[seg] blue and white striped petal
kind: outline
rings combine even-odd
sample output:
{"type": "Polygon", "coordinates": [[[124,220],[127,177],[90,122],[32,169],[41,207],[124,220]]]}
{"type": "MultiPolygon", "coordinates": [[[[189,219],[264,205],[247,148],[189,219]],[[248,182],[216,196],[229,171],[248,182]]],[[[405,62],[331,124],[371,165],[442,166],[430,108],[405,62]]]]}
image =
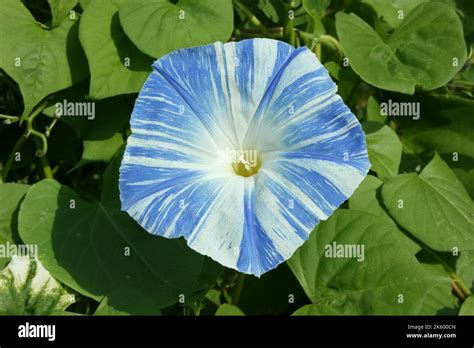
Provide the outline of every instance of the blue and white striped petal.
{"type": "Polygon", "coordinates": [[[218,44],[178,50],[153,63],[153,70],[138,97],[131,119],[132,134],[129,138],[120,170],[120,188],[122,208],[150,233],[169,238],[184,237],[190,247],[228,267],[259,276],[288,259],[307,238],[319,221],[327,219],[354,191],[368,172],[369,166],[365,138],[358,121],[336,93],[337,87],[312,52],[305,48],[296,49],[282,42],[268,39],[253,39],[234,43],[218,44]],[[244,177],[231,162],[223,160],[222,154],[241,150],[255,150],[259,159],[258,172],[244,177]]]}

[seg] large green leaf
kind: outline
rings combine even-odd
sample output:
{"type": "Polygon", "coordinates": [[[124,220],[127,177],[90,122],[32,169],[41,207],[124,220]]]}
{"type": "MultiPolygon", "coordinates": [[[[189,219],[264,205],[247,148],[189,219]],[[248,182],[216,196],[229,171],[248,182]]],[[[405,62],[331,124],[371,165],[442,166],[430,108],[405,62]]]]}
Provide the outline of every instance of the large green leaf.
{"type": "MultiPolygon", "coordinates": [[[[368,174],[366,177],[350,197],[349,202],[349,208],[352,210],[358,210],[375,215],[382,219],[386,222],[396,226],[395,222],[389,215],[383,206],[381,195],[381,189],[383,182],[376,177],[368,174]]],[[[411,239],[407,237],[400,231],[400,235],[403,235],[409,249],[414,255],[419,251],[421,247],[411,239]]]]}
{"type": "Polygon", "coordinates": [[[474,158],[474,141],[473,137],[466,133],[473,130],[474,123],[471,116],[470,120],[466,119],[461,119],[452,125],[455,127],[441,127],[441,126],[429,128],[414,128],[407,131],[403,138],[405,144],[410,144],[412,151],[417,152],[416,148],[427,149],[433,149],[441,153],[453,153],[464,154],[474,158]]]}
{"type": "Polygon", "coordinates": [[[391,177],[397,174],[402,154],[402,145],[396,133],[389,127],[385,125],[381,127],[379,123],[370,122],[364,125],[364,129],[366,133],[366,137],[369,159],[371,163],[371,170],[377,173],[379,177],[383,179],[391,177]],[[376,128],[374,130],[374,124],[376,128]]]}
{"type": "Polygon", "coordinates": [[[394,222],[387,213],[381,205],[380,202],[381,201],[380,192],[383,182],[375,176],[371,175],[367,175],[365,179],[361,183],[357,189],[354,192],[349,199],[349,209],[354,210],[364,211],[371,214],[378,216],[384,220],[389,223],[394,224],[394,222]]]}
{"type": "Polygon", "coordinates": [[[217,310],[215,314],[217,316],[241,316],[245,315],[238,307],[230,304],[224,303],[226,304],[222,304],[217,310]]]}
{"type": "Polygon", "coordinates": [[[428,291],[423,299],[423,302],[420,310],[418,314],[421,315],[453,315],[457,314],[458,308],[458,300],[452,293],[452,288],[449,282],[444,283],[439,285],[432,288],[428,291]]]}
{"type": "MultiPolygon", "coordinates": [[[[68,89],[57,94],[65,98],[68,102],[87,103],[94,106],[94,113],[93,117],[61,116],[60,121],[68,124],[82,141],[83,145],[83,151],[80,161],[73,163],[75,169],[93,161],[109,162],[124,143],[125,132],[129,126],[129,121],[132,110],[133,100],[131,96],[123,96],[103,99],[98,101],[90,101],[76,91],[76,89],[68,89]],[[77,93],[75,98],[68,95],[77,93]],[[64,92],[70,90],[70,93],[64,92]]],[[[57,106],[53,105],[42,112],[53,118],[57,106]]],[[[52,140],[56,132],[56,128],[53,133],[52,140]]],[[[67,156],[68,160],[73,156],[67,156]]]]}
{"type": "Polygon", "coordinates": [[[152,297],[142,293],[138,290],[127,286],[128,287],[115,289],[102,300],[95,312],[94,315],[158,315],[161,313],[159,309],[156,305],[155,301],[152,297]],[[125,301],[120,299],[126,295],[129,301],[125,301]],[[118,302],[114,301],[116,296],[118,296],[118,302]]]}
{"type": "Polygon", "coordinates": [[[13,256],[11,261],[6,268],[0,272],[0,315],[46,315],[55,313],[59,311],[64,311],[71,304],[75,302],[75,296],[67,292],[50,274],[41,264],[40,262],[27,256],[13,256]]]}
{"type": "MultiPolygon", "coordinates": [[[[30,186],[21,184],[9,183],[0,184],[0,244],[6,247],[8,243],[19,243],[18,236],[18,228],[17,221],[19,204],[28,190],[30,186]]],[[[5,258],[0,255],[0,269],[10,260],[6,256],[5,258]]]]}
{"type": "Polygon", "coordinates": [[[474,159],[472,159],[468,161],[472,164],[468,167],[469,166],[464,166],[462,165],[459,167],[452,168],[453,171],[464,186],[472,199],[474,199],[474,159]]]}
{"type": "Polygon", "coordinates": [[[65,19],[66,16],[70,15],[70,11],[78,4],[78,0],[47,0],[50,6],[52,17],[52,22],[51,27],[55,27],[59,26],[61,22],[65,19]]]}
{"type": "Polygon", "coordinates": [[[302,4],[306,11],[309,12],[312,10],[314,10],[318,12],[321,12],[325,10],[330,4],[331,0],[302,0],[302,4]]]}
{"type": "Polygon", "coordinates": [[[429,2],[420,4],[408,14],[401,25],[397,28],[386,42],[365,22],[354,14],[347,14],[340,12],[336,15],[336,27],[340,41],[353,69],[368,83],[383,89],[409,94],[413,94],[416,86],[429,90],[443,86],[460,70],[466,60],[466,50],[461,22],[453,8],[447,5],[437,2],[429,2]],[[453,63],[453,59],[457,59],[457,65],[453,63]]]}
{"type": "Polygon", "coordinates": [[[471,136],[474,128],[474,119],[471,112],[474,108],[474,100],[465,99],[451,96],[434,96],[416,96],[408,102],[416,101],[420,101],[422,114],[419,120],[413,122],[410,120],[403,120],[402,126],[403,130],[401,138],[404,145],[408,152],[418,154],[427,150],[436,151],[441,154],[451,154],[454,152],[474,158],[474,138],[471,136]]]}
{"type": "Polygon", "coordinates": [[[459,315],[464,316],[474,316],[474,296],[471,295],[465,300],[460,310],[459,315]]]}
{"type": "Polygon", "coordinates": [[[449,280],[449,283],[444,283],[430,289],[424,298],[422,307],[419,314],[422,315],[456,315],[459,310],[459,305],[458,298],[453,293],[451,283],[451,278],[448,278],[447,269],[454,267],[455,257],[450,253],[435,253],[426,249],[423,249],[416,254],[417,259],[426,270],[433,272],[449,280]]]}
{"type": "Polygon", "coordinates": [[[23,4],[17,0],[0,0],[1,9],[0,14],[0,67],[18,83],[23,96],[25,106],[23,115],[29,114],[36,104],[49,94],[68,87],[85,78],[88,73],[86,61],[78,37],[78,15],[75,19],[65,18],[59,26],[51,29],[45,27],[36,21],[23,4]]]}
{"type": "Polygon", "coordinates": [[[99,99],[120,94],[134,93],[140,90],[150,71],[153,59],[139,51],[125,34],[120,24],[118,13],[119,8],[125,0],[104,0],[100,1],[93,1],[84,12],[79,28],[80,40],[88,60],[91,73],[90,98],[99,99]]]}
{"type": "Polygon", "coordinates": [[[474,250],[470,250],[468,251],[463,251],[459,256],[459,258],[456,264],[456,271],[459,275],[462,280],[470,290],[474,293],[474,250]]]}
{"type": "Polygon", "coordinates": [[[331,0],[302,0],[302,5],[304,9],[308,14],[311,18],[311,22],[308,26],[306,30],[314,34],[313,35],[312,42],[307,44],[311,47],[310,48],[314,46],[316,41],[320,36],[326,32],[325,28],[321,20],[324,15],[323,13],[325,9],[329,6],[331,0]]]}
{"type": "Polygon", "coordinates": [[[258,3],[258,9],[260,9],[264,14],[276,24],[284,22],[282,17],[285,15],[285,3],[279,0],[259,0],[258,3]]]}
{"type": "Polygon", "coordinates": [[[124,143],[124,133],[128,126],[130,117],[132,110],[132,103],[128,98],[109,98],[95,102],[95,108],[96,114],[94,119],[88,121],[88,126],[83,137],[83,146],[84,148],[81,160],[76,166],[77,167],[92,161],[98,161],[109,162],[124,143]]]}
{"type": "MultiPolygon", "coordinates": [[[[293,313],[293,315],[300,316],[310,316],[323,315],[321,311],[319,309],[320,307],[316,305],[312,304],[308,304],[300,308],[293,313]]],[[[334,315],[336,315],[336,313],[331,313],[334,315]]],[[[329,310],[331,309],[329,308],[328,308],[329,310]]]]}
{"type": "Polygon", "coordinates": [[[299,310],[296,314],[349,314],[353,315],[382,314],[419,314],[423,305],[423,298],[430,289],[444,283],[450,283],[446,278],[426,270],[421,266],[400,236],[400,232],[392,225],[373,215],[357,211],[339,209],[326,221],[322,222],[310,236],[309,240],[302,246],[288,262],[291,268],[310,299],[315,303],[313,307],[299,310]],[[352,257],[330,257],[326,250],[334,244],[364,247],[363,259],[352,257]]]}
{"type": "Polygon", "coordinates": [[[216,41],[226,42],[230,38],[233,28],[233,10],[231,0],[180,0],[175,4],[165,0],[135,0],[124,3],[119,10],[120,21],[126,34],[141,51],[153,57],[160,57],[178,48],[190,47],[212,43],[216,41]]]}
{"type": "Polygon", "coordinates": [[[414,122],[410,119],[403,118],[399,119],[401,139],[405,152],[419,157],[428,155],[435,151],[439,153],[457,176],[471,196],[474,197],[474,139],[472,135],[474,127],[474,119],[471,114],[474,107],[474,100],[462,98],[452,95],[434,95],[416,95],[412,97],[403,98],[402,102],[419,102],[422,113],[420,119],[414,122]]]}
{"type": "MultiPolygon", "coordinates": [[[[458,311],[455,309],[457,301],[455,297],[451,293],[451,287],[448,281],[430,288],[425,294],[421,300],[421,305],[416,315],[454,315],[458,311]]],[[[303,306],[293,313],[293,315],[305,316],[318,315],[340,315],[339,309],[333,307],[330,304],[322,303],[320,304],[312,304],[303,306]]],[[[385,315],[388,313],[382,312],[377,314],[385,315]]]]}
{"type": "Polygon", "coordinates": [[[53,180],[44,180],[32,186],[20,208],[19,223],[20,235],[25,242],[38,244],[40,260],[55,278],[81,293],[99,300],[105,295],[109,296],[108,305],[120,311],[123,307],[129,309],[129,299],[130,289],[149,297],[149,301],[157,308],[169,305],[181,299],[186,300],[196,292],[210,287],[215,281],[221,269],[219,265],[189,249],[182,239],[170,240],[149,234],[124,212],[120,211],[120,202],[118,196],[118,170],[120,162],[117,158],[109,167],[104,177],[104,187],[101,202],[88,202],[81,198],[77,193],[53,180]]]}
{"type": "MultiPolygon", "coordinates": [[[[413,10],[417,6],[422,3],[430,1],[430,0],[366,0],[361,1],[373,7],[377,14],[379,18],[388,24],[391,28],[395,28],[399,26],[403,21],[407,14],[413,10]]],[[[442,1],[449,5],[450,0],[431,0],[432,1],[442,1]]]]}
{"type": "Polygon", "coordinates": [[[462,185],[454,174],[437,154],[433,159],[419,175],[413,173],[400,175],[389,180],[382,188],[382,196],[384,204],[390,214],[401,226],[434,250],[443,251],[451,251],[455,248],[462,250],[474,249],[473,206],[472,201],[462,185]]]}
{"type": "Polygon", "coordinates": [[[367,102],[366,115],[367,121],[378,122],[383,124],[385,123],[387,118],[386,117],[382,115],[379,103],[377,101],[373,96],[370,96],[367,102]]]}

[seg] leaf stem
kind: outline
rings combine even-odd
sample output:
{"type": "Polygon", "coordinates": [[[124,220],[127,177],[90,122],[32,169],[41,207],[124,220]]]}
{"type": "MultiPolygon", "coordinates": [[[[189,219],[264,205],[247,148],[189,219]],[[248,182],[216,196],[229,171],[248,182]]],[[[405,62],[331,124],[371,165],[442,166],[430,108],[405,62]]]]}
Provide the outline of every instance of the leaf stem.
{"type": "Polygon", "coordinates": [[[38,156],[44,156],[47,152],[48,148],[48,144],[46,136],[44,134],[33,129],[30,129],[26,131],[26,136],[28,137],[30,134],[38,138],[41,142],[41,149],[38,149],[39,153],[38,152],[38,156]]]}
{"type": "Polygon", "coordinates": [[[2,173],[2,182],[6,182],[9,172],[13,163],[13,162],[15,155],[22,147],[27,138],[24,134],[18,139],[18,140],[9,156],[4,169],[2,173]]]}
{"type": "Polygon", "coordinates": [[[300,35],[296,32],[295,33],[295,47],[300,47],[301,45],[301,39],[300,35]]]}
{"type": "Polygon", "coordinates": [[[30,134],[40,139],[41,141],[41,155],[45,155],[47,152],[48,148],[48,144],[46,136],[42,133],[34,129],[33,124],[34,119],[45,109],[48,103],[47,99],[44,100],[38,105],[29,116],[27,120],[27,127],[26,132],[25,134],[28,138],[30,134]]]}
{"type": "Polygon", "coordinates": [[[46,137],[49,137],[52,130],[59,119],[59,117],[55,116],[53,120],[50,125],[46,127],[45,133],[46,137]]]}
{"type": "Polygon", "coordinates": [[[38,156],[39,157],[43,172],[45,178],[48,179],[52,179],[53,177],[53,173],[50,165],[45,153],[42,153],[42,150],[40,150],[41,144],[38,138],[34,138],[35,142],[37,148],[38,148],[36,156],[38,156]]]}
{"type": "MultiPolygon", "coordinates": [[[[445,268],[446,271],[449,277],[450,277],[452,281],[453,289],[456,285],[458,287],[465,297],[471,296],[472,294],[470,290],[465,284],[461,278],[454,272],[452,271],[447,271],[449,270],[445,268]]],[[[463,300],[465,299],[463,298],[462,298],[463,300]]]]}
{"type": "Polygon", "coordinates": [[[424,247],[424,249],[440,262],[443,267],[451,280],[452,285],[453,289],[459,297],[463,300],[467,297],[472,295],[470,290],[463,281],[449,265],[435,252],[428,247],[424,247]]]}
{"type": "Polygon", "coordinates": [[[12,116],[8,115],[0,114],[0,119],[4,119],[3,123],[6,124],[11,124],[20,120],[20,117],[18,116],[12,116]]]}
{"type": "Polygon", "coordinates": [[[267,29],[253,13],[244,5],[238,0],[233,0],[233,2],[234,6],[238,9],[256,26],[263,34],[267,34],[267,29]]]}
{"type": "Polygon", "coordinates": [[[328,34],[323,34],[321,35],[317,38],[315,38],[313,34],[307,32],[301,31],[299,31],[299,35],[305,40],[310,41],[308,40],[314,41],[317,45],[317,43],[321,43],[322,45],[329,46],[336,50],[336,51],[341,59],[344,56],[342,48],[339,41],[334,37],[328,34]]]}

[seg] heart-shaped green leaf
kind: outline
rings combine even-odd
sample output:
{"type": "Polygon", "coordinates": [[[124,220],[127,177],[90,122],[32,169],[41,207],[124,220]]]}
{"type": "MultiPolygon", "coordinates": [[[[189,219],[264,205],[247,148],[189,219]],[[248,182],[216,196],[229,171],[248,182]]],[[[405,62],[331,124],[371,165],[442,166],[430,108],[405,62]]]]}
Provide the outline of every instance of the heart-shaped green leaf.
{"type": "Polygon", "coordinates": [[[371,175],[367,175],[366,177],[352,195],[349,200],[349,209],[363,211],[380,217],[389,223],[394,224],[394,222],[383,208],[378,200],[380,195],[378,191],[381,190],[383,182],[375,176],[371,175]]]}
{"type": "Polygon", "coordinates": [[[273,22],[278,24],[283,22],[283,18],[285,11],[285,3],[279,0],[259,0],[258,3],[258,9],[260,9],[265,15],[268,18],[273,22]]]}
{"type": "Polygon", "coordinates": [[[456,264],[456,271],[460,277],[469,289],[474,293],[474,250],[467,251],[462,251],[456,264]]]}
{"type": "Polygon", "coordinates": [[[422,3],[429,1],[430,0],[389,0],[391,1],[383,0],[362,0],[362,2],[372,7],[375,11],[380,19],[389,25],[390,28],[396,28],[402,24],[404,19],[406,15],[410,12],[417,6],[422,3]]]}
{"type": "Polygon", "coordinates": [[[0,0],[1,9],[0,14],[0,67],[18,83],[23,96],[25,108],[22,115],[26,116],[30,113],[37,103],[50,94],[68,87],[85,78],[88,74],[87,64],[78,37],[78,15],[73,19],[65,18],[58,27],[50,29],[37,22],[22,3],[17,0],[0,0]]]}
{"type": "Polygon", "coordinates": [[[309,239],[288,262],[291,268],[310,299],[314,303],[313,307],[304,307],[294,314],[312,314],[335,315],[418,314],[422,308],[424,295],[432,288],[444,283],[449,285],[449,279],[426,270],[420,265],[411,251],[406,248],[406,244],[395,227],[376,216],[362,212],[339,209],[328,220],[321,223],[311,234],[309,239]]]}
{"type": "MultiPolygon", "coordinates": [[[[18,230],[17,221],[19,205],[28,190],[30,186],[21,184],[9,183],[0,184],[0,244],[4,249],[8,249],[8,243],[19,243],[18,236],[18,230]]],[[[0,255],[0,269],[9,261],[10,257],[3,257],[3,251],[0,255]]]]}
{"type": "Polygon", "coordinates": [[[382,189],[382,196],[384,204],[390,214],[401,226],[434,250],[443,251],[464,250],[474,249],[474,235],[473,206],[472,201],[464,188],[455,175],[439,156],[435,156],[419,175],[413,173],[396,176],[385,183],[382,189]]]}
{"type": "Polygon", "coordinates": [[[94,314],[95,315],[157,315],[162,314],[157,306],[154,299],[146,294],[141,293],[139,290],[126,286],[128,287],[115,289],[102,300],[94,314]],[[127,295],[128,301],[126,302],[120,299],[127,295]],[[118,298],[118,302],[116,302],[116,295],[118,298]]]}
{"type": "Polygon", "coordinates": [[[474,100],[470,99],[465,99],[453,96],[438,96],[423,96],[420,102],[423,113],[422,117],[414,124],[410,121],[404,119],[403,130],[401,137],[404,147],[412,153],[418,154],[428,150],[434,150],[441,154],[448,154],[452,155],[454,152],[474,158],[474,138],[472,134],[474,127],[474,117],[472,117],[472,110],[474,110],[474,100]]]}
{"type": "Polygon", "coordinates": [[[464,316],[474,316],[474,296],[471,295],[465,300],[460,310],[459,315],[464,316]]]}
{"type": "Polygon", "coordinates": [[[377,173],[380,178],[385,179],[398,174],[398,169],[400,164],[402,153],[402,145],[396,133],[389,127],[384,124],[381,128],[379,123],[370,122],[364,125],[364,129],[366,133],[366,137],[369,159],[371,163],[371,170],[377,173]]]}
{"type": "Polygon", "coordinates": [[[411,11],[386,42],[365,22],[354,14],[347,14],[340,12],[336,15],[336,29],[343,48],[353,69],[366,82],[382,89],[409,94],[413,94],[416,86],[429,90],[443,86],[460,70],[466,59],[466,50],[461,22],[453,8],[447,5],[437,2],[429,2],[421,4],[411,11]]]}
{"type": "Polygon", "coordinates": [[[93,1],[87,8],[82,16],[79,30],[80,40],[88,60],[91,73],[90,98],[100,99],[116,95],[136,92],[140,90],[150,71],[153,59],[139,51],[125,34],[120,24],[118,13],[119,8],[125,0],[103,0],[101,1],[93,1]]]}
{"type": "Polygon", "coordinates": [[[224,303],[226,304],[222,304],[217,310],[215,314],[217,316],[241,316],[245,315],[238,307],[230,304],[224,303]]]}
{"type": "MultiPolygon", "coordinates": [[[[52,17],[52,22],[51,27],[55,27],[59,26],[61,22],[65,19],[66,16],[71,15],[70,11],[78,4],[78,0],[47,0],[50,6],[52,17]]],[[[77,14],[73,14],[74,16],[77,14]]]]}
{"type": "Polygon", "coordinates": [[[233,29],[233,9],[231,0],[180,0],[175,4],[165,0],[135,0],[126,2],[120,7],[119,12],[120,21],[126,34],[141,51],[153,57],[160,57],[176,49],[207,44],[217,41],[225,42],[229,39],[233,29]]]}
{"type": "MultiPolygon", "coordinates": [[[[363,211],[378,216],[386,222],[396,227],[395,223],[383,206],[381,195],[381,190],[383,182],[376,177],[368,174],[349,199],[349,209],[354,210],[363,211]]],[[[419,251],[421,247],[407,236],[404,240],[405,240],[410,251],[414,255],[419,251]]]]}

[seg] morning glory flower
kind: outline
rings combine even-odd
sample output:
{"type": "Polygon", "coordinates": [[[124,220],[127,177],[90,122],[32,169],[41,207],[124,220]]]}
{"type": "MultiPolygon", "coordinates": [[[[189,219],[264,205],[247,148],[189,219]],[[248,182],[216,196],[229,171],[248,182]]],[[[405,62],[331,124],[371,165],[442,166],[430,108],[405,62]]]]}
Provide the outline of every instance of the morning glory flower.
{"type": "Polygon", "coordinates": [[[366,175],[370,166],[364,136],[358,121],[336,92],[338,88],[313,53],[305,47],[295,48],[283,42],[267,39],[253,39],[237,42],[223,43],[177,50],[157,60],[137,99],[131,118],[131,131],[120,170],[120,192],[122,208],[148,232],[167,238],[184,237],[192,249],[238,271],[259,276],[285,261],[302,245],[319,222],[326,219],[350,196],[366,175]]]}

